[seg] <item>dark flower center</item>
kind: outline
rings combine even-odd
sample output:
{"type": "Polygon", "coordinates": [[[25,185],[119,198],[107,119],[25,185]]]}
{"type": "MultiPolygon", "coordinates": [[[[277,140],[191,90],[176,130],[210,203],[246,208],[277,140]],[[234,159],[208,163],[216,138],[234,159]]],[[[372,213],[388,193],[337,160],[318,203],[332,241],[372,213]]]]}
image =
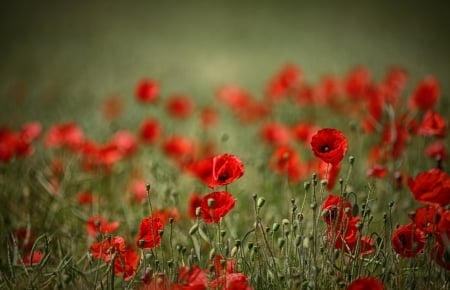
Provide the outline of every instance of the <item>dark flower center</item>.
{"type": "Polygon", "coordinates": [[[330,151],[330,147],[328,145],[324,145],[323,147],[322,145],[321,152],[326,153],[330,151]]]}
{"type": "Polygon", "coordinates": [[[225,172],[226,173],[223,173],[218,176],[218,180],[224,182],[222,181],[226,181],[229,177],[229,174],[225,172]]]}

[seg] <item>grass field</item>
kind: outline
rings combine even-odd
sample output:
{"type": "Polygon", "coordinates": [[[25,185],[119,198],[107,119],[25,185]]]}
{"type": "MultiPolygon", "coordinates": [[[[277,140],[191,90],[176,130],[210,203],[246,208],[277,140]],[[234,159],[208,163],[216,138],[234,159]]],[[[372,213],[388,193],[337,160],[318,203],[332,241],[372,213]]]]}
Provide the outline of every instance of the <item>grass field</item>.
{"type": "Polygon", "coordinates": [[[384,289],[445,289],[449,288],[450,180],[448,173],[449,84],[450,44],[446,31],[450,25],[447,5],[440,1],[427,6],[418,2],[392,5],[388,2],[365,4],[354,0],[337,3],[287,1],[283,3],[197,2],[187,3],[143,1],[130,4],[103,1],[63,4],[55,0],[33,3],[21,2],[5,5],[0,14],[2,49],[0,56],[0,208],[1,214],[0,289],[384,289]]]}

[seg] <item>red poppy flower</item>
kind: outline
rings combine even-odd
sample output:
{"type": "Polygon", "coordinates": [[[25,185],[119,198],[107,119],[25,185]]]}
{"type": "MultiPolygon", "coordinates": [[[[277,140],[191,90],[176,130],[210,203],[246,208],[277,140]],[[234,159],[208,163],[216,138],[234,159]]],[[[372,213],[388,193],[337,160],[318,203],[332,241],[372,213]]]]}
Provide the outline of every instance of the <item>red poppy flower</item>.
{"type": "Polygon", "coordinates": [[[103,102],[101,108],[101,112],[103,117],[107,120],[111,121],[116,119],[122,114],[124,105],[123,102],[122,98],[119,96],[114,96],[116,95],[106,98],[103,102]]]}
{"type": "Polygon", "coordinates": [[[384,95],[381,89],[373,85],[368,88],[366,93],[367,95],[368,116],[363,120],[363,127],[366,133],[370,133],[374,132],[379,125],[381,121],[383,113],[383,109],[385,100],[384,99],[384,95]]]}
{"type": "Polygon", "coordinates": [[[186,96],[182,95],[172,95],[167,101],[166,106],[166,110],[171,117],[178,119],[185,119],[187,118],[193,113],[194,109],[194,103],[192,99],[186,96]]]}
{"type": "Polygon", "coordinates": [[[353,281],[347,288],[347,290],[369,290],[367,289],[374,290],[383,290],[385,289],[382,282],[378,279],[373,277],[362,277],[353,281]]]}
{"type": "Polygon", "coordinates": [[[106,219],[101,216],[95,215],[91,217],[90,217],[86,223],[86,229],[89,235],[93,237],[96,237],[98,233],[104,234],[108,234],[112,233],[117,230],[117,229],[120,225],[121,224],[117,221],[111,222],[113,223],[108,223],[106,219]]]}
{"type": "Polygon", "coordinates": [[[306,169],[302,166],[300,162],[300,158],[298,152],[291,148],[287,146],[282,146],[275,149],[269,159],[269,168],[275,172],[281,174],[287,175],[289,177],[289,181],[292,183],[296,182],[303,178],[306,174],[306,169]]]}
{"type": "Polygon", "coordinates": [[[210,285],[213,289],[228,290],[249,290],[253,289],[248,283],[248,278],[245,274],[241,273],[229,273],[224,275],[223,275],[212,281],[211,281],[210,285]]]}
{"type": "Polygon", "coordinates": [[[445,244],[438,242],[436,242],[432,247],[430,250],[430,255],[433,260],[441,267],[449,271],[450,271],[450,261],[449,256],[450,258],[450,252],[445,244]]]}
{"type": "Polygon", "coordinates": [[[156,218],[156,217],[160,219],[163,224],[167,224],[168,223],[170,218],[172,218],[175,220],[173,221],[178,221],[180,217],[180,214],[177,208],[175,207],[168,207],[170,208],[160,209],[156,209],[158,208],[153,209],[153,217],[156,218]]]}
{"type": "Polygon", "coordinates": [[[430,157],[436,160],[446,160],[448,159],[448,155],[447,151],[446,146],[442,141],[437,141],[431,144],[426,147],[425,152],[426,156],[430,157]]]}
{"type": "Polygon", "coordinates": [[[207,129],[212,127],[217,123],[218,119],[218,112],[215,108],[211,107],[205,107],[201,109],[200,114],[200,120],[202,127],[207,129]]]}
{"type": "Polygon", "coordinates": [[[31,122],[23,125],[19,133],[20,138],[26,141],[27,142],[31,142],[37,139],[40,135],[42,131],[42,126],[40,122],[31,122]]]}
{"type": "Polygon", "coordinates": [[[442,208],[438,206],[427,206],[416,209],[413,215],[409,215],[416,227],[426,233],[435,233],[437,230],[438,221],[442,219],[441,218],[442,208]]]}
{"type": "Polygon", "coordinates": [[[234,273],[236,264],[235,260],[234,260],[230,258],[226,259],[220,255],[215,255],[211,261],[210,260],[210,265],[214,266],[214,273],[216,277],[218,277],[226,273],[234,273]]]}
{"type": "Polygon", "coordinates": [[[430,110],[426,112],[426,113],[423,117],[422,122],[419,127],[417,133],[418,134],[424,136],[433,136],[439,138],[444,138],[447,132],[447,125],[444,119],[439,113],[430,110]]]}
{"type": "Polygon", "coordinates": [[[25,256],[23,258],[23,264],[28,266],[35,265],[39,264],[43,257],[44,256],[42,252],[38,250],[34,250],[36,251],[30,252],[25,256]]]}
{"type": "Polygon", "coordinates": [[[412,223],[405,225],[400,227],[396,229],[392,236],[391,240],[394,251],[403,257],[411,258],[421,254],[425,244],[425,236],[424,232],[419,229],[412,223]]]}
{"type": "Polygon", "coordinates": [[[434,108],[439,98],[440,94],[440,87],[438,82],[436,78],[432,76],[429,76],[420,82],[411,96],[410,103],[413,108],[416,108],[422,111],[426,111],[434,108]]]}
{"type": "Polygon", "coordinates": [[[91,255],[95,258],[100,259],[108,263],[109,263],[115,254],[119,254],[126,251],[125,241],[123,237],[119,236],[113,236],[115,237],[105,239],[99,242],[92,244],[90,248],[91,255]]]}
{"type": "Polygon", "coordinates": [[[450,210],[447,209],[440,211],[438,217],[440,217],[438,222],[437,225],[437,229],[435,232],[436,241],[437,241],[444,245],[448,245],[448,242],[450,238],[450,210]]]}
{"type": "Polygon", "coordinates": [[[359,247],[359,255],[362,256],[370,255],[370,254],[374,253],[375,249],[375,240],[369,237],[365,236],[363,236],[362,238],[361,236],[359,247]]]}
{"type": "Polygon", "coordinates": [[[266,95],[269,99],[273,101],[277,101],[281,100],[286,97],[289,92],[294,89],[300,86],[302,79],[302,73],[299,67],[293,64],[287,64],[270,80],[267,86],[266,91],[266,95]]]}
{"type": "Polygon", "coordinates": [[[201,269],[198,266],[194,265],[189,267],[186,266],[179,268],[178,279],[179,282],[172,285],[172,290],[206,290],[208,285],[208,281],[207,274],[201,269]]]}
{"type": "Polygon", "coordinates": [[[0,161],[7,163],[14,157],[15,153],[16,142],[17,138],[15,133],[9,129],[7,128],[0,128],[0,161]]]}
{"type": "Polygon", "coordinates": [[[72,122],[68,122],[70,123],[55,124],[48,130],[44,140],[45,147],[52,148],[67,147],[71,149],[78,149],[82,145],[84,137],[83,131],[78,127],[78,125],[72,122]]]}
{"type": "Polygon", "coordinates": [[[194,156],[195,151],[195,147],[193,141],[185,137],[177,135],[173,135],[168,137],[167,137],[162,146],[165,154],[169,157],[175,161],[179,162],[181,164],[186,164],[187,162],[191,162],[194,156]]]}
{"type": "Polygon", "coordinates": [[[31,229],[30,229],[26,227],[22,227],[24,228],[20,228],[13,233],[13,235],[19,248],[19,249],[28,251],[31,250],[35,240],[34,234],[31,229]]]}
{"type": "Polygon", "coordinates": [[[327,236],[329,244],[333,246],[334,249],[340,249],[347,253],[351,253],[355,250],[357,243],[359,232],[357,225],[360,221],[360,217],[358,216],[351,218],[344,216],[340,223],[331,224],[327,228],[327,236]]]}
{"type": "Polygon", "coordinates": [[[350,97],[354,100],[356,100],[365,95],[367,89],[371,81],[371,77],[370,73],[367,68],[360,66],[353,69],[349,72],[345,78],[344,83],[344,87],[347,94],[350,97]]]}
{"type": "Polygon", "coordinates": [[[329,225],[336,225],[341,224],[344,217],[351,218],[352,214],[352,206],[350,202],[345,199],[341,196],[329,194],[325,200],[322,205],[322,215],[325,221],[329,225]]]}
{"type": "Polygon", "coordinates": [[[77,200],[80,205],[89,205],[93,204],[94,198],[91,192],[79,192],[76,197],[77,200]]]}
{"type": "Polygon", "coordinates": [[[395,120],[394,124],[390,123],[386,124],[383,130],[382,136],[382,140],[384,145],[389,148],[390,157],[396,159],[401,156],[404,151],[406,147],[409,135],[407,125],[404,124],[408,123],[403,119],[395,120]]]}
{"type": "Polygon", "coordinates": [[[388,169],[384,166],[379,164],[375,164],[366,172],[366,176],[369,177],[382,178],[386,176],[388,172],[388,169]]]}
{"type": "Polygon", "coordinates": [[[230,154],[220,154],[213,157],[208,158],[198,162],[193,163],[188,166],[188,170],[193,173],[204,182],[211,188],[213,188],[217,186],[221,186],[229,184],[239,178],[244,174],[245,170],[241,160],[237,156],[230,154]]]}
{"type": "Polygon", "coordinates": [[[248,103],[254,98],[250,94],[239,87],[234,85],[225,85],[218,90],[216,94],[218,100],[223,103],[227,106],[234,111],[243,108],[247,107],[248,103]]]}
{"type": "Polygon", "coordinates": [[[201,207],[202,199],[200,195],[197,193],[195,192],[190,195],[188,203],[188,216],[192,218],[196,218],[196,211],[198,207],[201,207]]]}
{"type": "Polygon", "coordinates": [[[162,127],[159,121],[153,118],[146,118],[141,124],[139,134],[141,140],[147,144],[155,144],[160,138],[162,134],[162,127]]]}
{"type": "Polygon", "coordinates": [[[345,136],[338,130],[329,128],[325,128],[320,130],[312,137],[311,144],[312,149],[315,156],[319,158],[324,162],[329,163],[333,165],[337,165],[343,158],[347,150],[347,140],[345,136]]]}
{"type": "Polygon", "coordinates": [[[140,226],[139,232],[136,241],[137,247],[145,249],[150,249],[154,248],[159,245],[161,241],[161,237],[158,230],[163,230],[163,224],[159,217],[147,217],[142,220],[140,226]]]}
{"type": "Polygon", "coordinates": [[[115,133],[112,137],[109,143],[111,145],[115,145],[123,158],[129,157],[130,156],[136,152],[137,148],[137,143],[134,134],[129,131],[125,130],[123,130],[115,133]]]}
{"type": "Polygon", "coordinates": [[[202,198],[201,206],[201,214],[203,219],[208,223],[219,223],[220,219],[226,215],[235,205],[235,200],[231,194],[222,190],[221,192],[214,192],[207,195],[202,198]]]}
{"type": "Polygon", "coordinates": [[[310,144],[312,137],[318,130],[315,126],[307,122],[300,122],[296,124],[291,128],[291,134],[293,138],[297,141],[301,143],[308,144],[310,144]]]}
{"type": "Polygon", "coordinates": [[[155,103],[157,100],[159,96],[160,91],[160,87],[158,83],[154,80],[150,79],[143,79],[137,83],[135,90],[135,94],[136,100],[142,103],[155,103]]]}
{"type": "Polygon", "coordinates": [[[148,182],[146,180],[142,179],[133,179],[128,186],[128,189],[131,194],[132,198],[133,201],[137,203],[141,203],[147,200],[147,191],[146,187],[148,182]]]}
{"type": "Polygon", "coordinates": [[[424,172],[419,173],[414,179],[410,178],[408,180],[408,184],[409,188],[417,201],[427,204],[438,204],[442,206],[447,206],[450,202],[450,177],[443,171],[439,169],[431,169],[430,171],[424,172]]]}
{"type": "Polygon", "coordinates": [[[289,142],[291,137],[290,135],[290,131],[288,127],[280,123],[272,122],[268,122],[263,125],[260,132],[262,138],[267,144],[275,146],[280,146],[287,145],[289,142]]]}
{"type": "Polygon", "coordinates": [[[400,67],[392,67],[386,74],[383,82],[386,102],[396,108],[400,105],[401,97],[401,92],[405,87],[407,83],[408,75],[406,70],[400,67]]]}

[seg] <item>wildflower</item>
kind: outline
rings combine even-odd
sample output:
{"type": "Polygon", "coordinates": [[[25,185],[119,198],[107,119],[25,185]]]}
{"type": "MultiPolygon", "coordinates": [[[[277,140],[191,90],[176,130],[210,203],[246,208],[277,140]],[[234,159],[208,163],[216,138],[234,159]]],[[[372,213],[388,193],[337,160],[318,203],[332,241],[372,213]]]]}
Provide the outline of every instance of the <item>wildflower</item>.
{"type": "Polygon", "coordinates": [[[425,244],[425,236],[424,232],[417,228],[413,223],[409,223],[396,229],[392,236],[391,240],[394,251],[403,257],[411,258],[421,254],[425,244]]]}
{"type": "Polygon", "coordinates": [[[196,214],[197,208],[201,206],[202,200],[201,196],[198,193],[194,192],[190,195],[188,203],[188,216],[191,218],[196,218],[197,216],[196,214]]]}
{"type": "Polygon", "coordinates": [[[429,205],[423,207],[417,208],[413,214],[409,216],[414,224],[417,228],[425,233],[435,233],[437,230],[438,223],[441,219],[443,209],[439,206],[429,205]]]}
{"type": "Polygon", "coordinates": [[[289,177],[289,181],[292,183],[296,182],[305,176],[306,170],[300,163],[300,157],[297,151],[288,146],[278,146],[273,152],[269,159],[269,168],[275,172],[281,174],[287,175],[289,177]]]}
{"type": "Polygon", "coordinates": [[[449,271],[450,271],[450,251],[448,250],[448,246],[440,242],[436,242],[432,247],[430,250],[430,255],[433,260],[441,267],[449,271]]]}
{"type": "Polygon", "coordinates": [[[100,259],[108,263],[109,263],[116,253],[119,254],[126,251],[125,241],[123,237],[119,236],[113,236],[115,237],[105,239],[99,242],[92,244],[90,248],[91,253],[94,258],[100,259]]]}
{"type": "Polygon", "coordinates": [[[226,273],[228,274],[236,272],[235,271],[236,264],[235,260],[229,258],[227,259],[223,257],[220,255],[215,255],[211,261],[210,260],[210,265],[215,267],[214,268],[214,273],[216,277],[218,277],[226,273]]]}
{"type": "Polygon", "coordinates": [[[147,191],[146,189],[147,181],[143,179],[133,179],[128,186],[128,189],[132,196],[132,200],[137,203],[141,203],[145,201],[147,198],[147,191]]]}
{"type": "Polygon", "coordinates": [[[176,119],[185,119],[187,118],[193,113],[194,109],[194,103],[192,99],[186,96],[182,95],[172,95],[167,101],[166,106],[166,110],[168,114],[172,117],[176,119]]]}
{"type": "Polygon", "coordinates": [[[347,150],[347,140],[345,136],[338,130],[329,128],[319,130],[312,138],[310,145],[311,144],[312,149],[315,156],[319,158],[324,162],[329,163],[333,165],[337,165],[343,158],[347,150]]]}
{"type": "Polygon", "coordinates": [[[433,136],[439,138],[444,138],[446,134],[447,130],[447,126],[445,121],[444,119],[439,113],[428,110],[423,117],[422,122],[419,127],[417,132],[419,135],[426,136],[433,136]]]}
{"type": "Polygon", "coordinates": [[[268,145],[279,146],[287,145],[289,142],[291,137],[289,128],[283,124],[274,122],[266,122],[262,127],[260,133],[262,138],[268,145]]]}
{"type": "Polygon", "coordinates": [[[193,141],[185,137],[178,135],[173,135],[168,137],[167,137],[163,143],[162,147],[165,154],[173,160],[183,165],[184,164],[191,162],[194,156],[195,151],[195,147],[193,141]]]}
{"type": "Polygon", "coordinates": [[[142,122],[140,126],[139,133],[140,138],[144,143],[149,144],[149,145],[154,144],[159,140],[162,135],[162,127],[161,123],[157,120],[153,118],[147,118],[142,121],[142,122]]]}
{"type": "Polygon", "coordinates": [[[46,147],[51,148],[55,148],[66,147],[70,149],[78,149],[82,144],[84,140],[84,132],[80,129],[78,125],[72,122],[67,123],[55,124],[48,130],[46,135],[44,139],[44,143],[46,147]]]}
{"type": "Polygon", "coordinates": [[[141,103],[155,103],[159,97],[160,89],[159,83],[154,80],[150,79],[142,79],[136,84],[135,93],[136,100],[141,103]]]}
{"type": "Polygon", "coordinates": [[[231,194],[225,191],[219,192],[214,192],[207,195],[202,198],[201,206],[201,214],[203,219],[208,223],[218,223],[222,217],[223,217],[233,208],[235,204],[235,200],[231,194]]]}
{"type": "Polygon", "coordinates": [[[238,290],[249,290],[253,289],[248,283],[248,278],[245,274],[241,273],[228,273],[218,277],[218,278],[212,281],[211,280],[210,286],[215,289],[225,290],[229,290],[233,289],[238,290]]]}
{"type": "Polygon", "coordinates": [[[443,170],[437,169],[431,169],[431,170],[424,172],[419,173],[414,179],[410,178],[408,180],[408,184],[409,188],[417,201],[422,203],[429,204],[438,204],[442,206],[447,206],[450,202],[450,177],[443,170]]]}
{"type": "Polygon", "coordinates": [[[446,145],[441,141],[437,141],[431,144],[426,147],[425,152],[426,156],[433,158],[437,160],[447,160],[448,156],[446,145]]]}
{"type": "Polygon", "coordinates": [[[302,73],[299,67],[293,64],[287,64],[270,80],[267,86],[266,91],[266,95],[269,100],[275,101],[279,101],[286,97],[289,93],[300,85],[302,80],[302,73]]]}
{"type": "Polygon", "coordinates": [[[117,221],[111,222],[113,223],[108,223],[106,219],[101,216],[95,215],[91,217],[90,217],[86,223],[86,229],[87,231],[89,236],[96,237],[98,233],[104,234],[108,234],[112,233],[117,230],[117,229],[120,225],[121,224],[117,221]]]}
{"type": "Polygon", "coordinates": [[[299,142],[302,143],[306,144],[310,144],[313,135],[318,131],[316,127],[314,125],[307,122],[299,122],[294,125],[291,129],[291,134],[293,138],[294,139],[299,142]]]}
{"type": "Polygon", "coordinates": [[[432,76],[429,76],[420,82],[413,93],[410,98],[410,104],[413,108],[417,108],[421,111],[426,111],[434,108],[439,98],[440,94],[440,87],[438,82],[436,78],[432,76]]]}
{"type": "Polygon", "coordinates": [[[153,217],[158,217],[161,221],[162,224],[164,224],[168,223],[171,218],[175,221],[178,221],[180,217],[180,214],[177,208],[175,207],[169,207],[171,208],[159,209],[153,209],[153,217]]]}
{"type": "Polygon", "coordinates": [[[341,224],[345,216],[346,219],[351,218],[352,204],[341,196],[329,194],[325,200],[322,205],[322,215],[325,221],[329,226],[333,225],[337,225],[341,224]]]}
{"type": "Polygon", "coordinates": [[[163,230],[163,224],[159,217],[147,217],[142,220],[140,226],[138,236],[136,240],[137,247],[145,249],[152,249],[158,246],[161,241],[161,237],[159,233],[160,230],[163,230]]]}
{"type": "Polygon", "coordinates": [[[42,252],[38,250],[34,250],[33,252],[29,252],[23,259],[23,264],[28,266],[35,265],[39,264],[43,257],[44,256],[42,252]]]}
{"type": "Polygon", "coordinates": [[[373,290],[383,290],[385,289],[382,282],[378,279],[373,277],[362,277],[352,281],[352,283],[345,289],[350,290],[364,290],[368,289],[373,290]]]}
{"type": "Polygon", "coordinates": [[[89,205],[93,204],[94,199],[92,194],[91,192],[87,192],[83,191],[84,192],[79,192],[76,197],[77,201],[80,205],[89,205]]]}
{"type": "Polygon", "coordinates": [[[130,156],[134,154],[135,153],[137,149],[137,145],[136,140],[134,134],[129,131],[125,130],[123,130],[115,133],[112,137],[109,143],[111,145],[116,147],[121,156],[121,158],[125,158],[130,156]]]}
{"type": "Polygon", "coordinates": [[[388,169],[384,166],[379,164],[375,164],[366,172],[366,176],[369,177],[382,178],[386,176],[388,172],[388,169]]]}
{"type": "Polygon", "coordinates": [[[207,129],[212,127],[217,123],[218,119],[218,112],[215,108],[211,107],[205,107],[201,109],[200,114],[200,122],[203,128],[207,129]]]}
{"type": "Polygon", "coordinates": [[[349,97],[353,100],[357,100],[364,96],[365,96],[366,91],[371,82],[371,77],[370,73],[368,69],[362,66],[358,66],[351,70],[346,76],[344,80],[344,84],[345,91],[349,97]]]}
{"type": "Polygon", "coordinates": [[[206,273],[196,265],[195,265],[188,267],[189,266],[184,266],[179,269],[178,280],[179,282],[172,285],[172,290],[186,290],[190,289],[201,290],[206,290],[208,285],[208,279],[206,273]]]}

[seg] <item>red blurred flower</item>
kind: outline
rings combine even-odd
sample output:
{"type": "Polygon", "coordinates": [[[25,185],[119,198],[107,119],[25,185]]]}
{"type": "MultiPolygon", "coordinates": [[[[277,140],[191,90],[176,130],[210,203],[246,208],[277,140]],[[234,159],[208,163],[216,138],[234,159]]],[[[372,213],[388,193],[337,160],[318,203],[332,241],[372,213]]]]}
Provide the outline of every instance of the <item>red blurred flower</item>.
{"type": "Polygon", "coordinates": [[[378,279],[373,277],[362,277],[353,281],[346,289],[347,290],[383,290],[385,289],[382,282],[378,279]]]}
{"type": "Polygon", "coordinates": [[[29,266],[35,265],[39,264],[43,257],[44,256],[42,252],[38,250],[34,250],[36,251],[30,252],[24,257],[23,258],[23,264],[29,266]]]}
{"type": "Polygon", "coordinates": [[[150,79],[141,79],[137,84],[135,90],[135,96],[137,100],[138,101],[142,103],[155,103],[157,100],[159,96],[160,90],[159,84],[154,80],[150,79]]]}
{"type": "Polygon", "coordinates": [[[86,229],[89,235],[93,237],[96,237],[98,233],[104,234],[108,234],[112,233],[117,230],[117,229],[120,225],[121,224],[117,221],[116,221],[109,223],[104,217],[96,215],[90,217],[86,223],[86,229]]]}
{"type": "Polygon", "coordinates": [[[211,107],[205,107],[201,109],[200,114],[200,120],[202,127],[207,129],[212,127],[217,123],[218,119],[218,112],[215,108],[211,107]]]}
{"type": "Polygon", "coordinates": [[[368,88],[366,93],[367,97],[368,115],[364,118],[363,123],[363,127],[366,133],[370,133],[374,132],[380,124],[382,118],[384,103],[384,95],[382,91],[379,87],[373,85],[368,88]]]}
{"type": "Polygon", "coordinates": [[[296,124],[291,128],[291,134],[293,138],[297,141],[301,143],[308,144],[310,144],[312,137],[318,130],[315,126],[307,122],[300,122],[296,124]]]}
{"type": "Polygon", "coordinates": [[[300,157],[297,151],[287,146],[281,146],[276,148],[272,154],[269,159],[269,168],[275,172],[281,174],[287,175],[289,177],[289,181],[293,183],[296,182],[304,177],[306,173],[306,169],[300,164],[300,157]]]}
{"type": "Polygon", "coordinates": [[[426,147],[425,152],[426,156],[430,157],[436,160],[447,160],[448,156],[446,145],[441,141],[437,141],[431,144],[426,147]]]}
{"type": "Polygon", "coordinates": [[[403,257],[408,257],[406,258],[414,257],[422,253],[425,243],[425,236],[424,232],[419,229],[412,223],[405,225],[400,227],[396,229],[392,236],[391,240],[394,251],[403,257]]]}
{"type": "Polygon", "coordinates": [[[20,138],[27,142],[31,142],[37,139],[40,135],[42,131],[42,126],[40,122],[31,122],[23,125],[19,133],[20,138]]]}
{"type": "Polygon", "coordinates": [[[78,125],[72,122],[65,123],[57,124],[53,125],[47,132],[44,141],[45,146],[49,148],[53,148],[66,147],[72,149],[78,149],[82,144],[84,140],[84,135],[82,130],[78,126],[78,125]]]}
{"type": "Polygon", "coordinates": [[[291,137],[289,128],[283,124],[274,122],[266,122],[262,127],[260,133],[262,138],[267,144],[275,146],[280,146],[287,145],[289,142],[291,137]]]}
{"type": "Polygon", "coordinates": [[[165,154],[173,160],[181,164],[185,164],[190,162],[193,160],[195,153],[195,149],[194,142],[187,138],[182,136],[177,135],[173,135],[166,138],[163,143],[162,147],[165,154]]]}
{"type": "Polygon", "coordinates": [[[35,240],[34,234],[31,229],[26,227],[23,227],[13,232],[13,235],[17,244],[19,249],[27,251],[31,250],[35,240]]]}
{"type": "Polygon", "coordinates": [[[383,145],[388,148],[391,157],[395,159],[399,158],[404,151],[406,147],[409,135],[408,130],[407,124],[406,120],[400,119],[395,120],[394,124],[390,123],[386,124],[383,130],[382,137],[383,145]]]}
{"type": "Polygon", "coordinates": [[[225,258],[220,255],[215,255],[210,262],[210,265],[214,266],[214,275],[217,277],[226,273],[234,273],[236,264],[235,260],[234,260],[230,258],[225,258]]]}
{"type": "Polygon", "coordinates": [[[429,76],[420,82],[411,96],[410,101],[411,106],[418,109],[422,111],[426,111],[434,108],[439,98],[440,94],[440,87],[438,82],[436,78],[432,76],[429,76]]]}
{"type": "Polygon", "coordinates": [[[136,241],[137,247],[145,249],[152,249],[158,246],[161,241],[161,237],[159,233],[160,230],[163,230],[163,224],[159,217],[147,217],[142,220],[140,226],[139,232],[136,241]]]}
{"type": "Polygon", "coordinates": [[[123,158],[125,158],[130,156],[136,152],[137,148],[137,143],[134,134],[129,131],[125,130],[123,130],[115,133],[112,137],[109,143],[111,145],[115,145],[123,158]]]}
{"type": "Polygon", "coordinates": [[[400,105],[401,97],[401,92],[405,87],[407,82],[408,76],[406,70],[400,67],[393,67],[389,69],[385,76],[383,83],[385,94],[386,102],[396,108],[400,105]]]}
{"type": "Polygon", "coordinates": [[[201,207],[202,199],[200,195],[197,193],[195,192],[190,195],[188,203],[188,216],[192,218],[196,218],[196,209],[199,207],[201,207]]]}
{"type": "Polygon", "coordinates": [[[417,134],[424,136],[433,136],[439,138],[444,138],[447,132],[447,125],[444,119],[439,113],[430,110],[426,112],[418,129],[417,134]]]}
{"type": "Polygon", "coordinates": [[[310,144],[312,149],[315,156],[319,158],[323,161],[329,163],[333,165],[337,165],[343,158],[347,150],[347,140],[345,136],[338,130],[330,128],[326,128],[320,130],[313,136],[310,144]]]}
{"type": "Polygon", "coordinates": [[[124,105],[123,102],[122,98],[119,96],[114,96],[116,95],[106,98],[103,102],[101,108],[101,112],[103,117],[107,120],[111,121],[116,119],[122,114],[124,105]]]}
{"type": "Polygon", "coordinates": [[[93,196],[91,192],[79,192],[76,197],[77,200],[80,205],[90,205],[92,204],[94,200],[93,196]]]}
{"type": "Polygon", "coordinates": [[[287,96],[292,90],[299,87],[301,83],[302,79],[302,73],[299,67],[293,64],[287,64],[269,81],[266,90],[266,95],[269,99],[273,101],[277,101],[281,100],[287,96]]]}
{"type": "Polygon", "coordinates": [[[248,283],[248,278],[245,274],[241,273],[229,273],[224,275],[223,275],[212,281],[211,280],[210,287],[211,287],[218,290],[249,290],[253,289],[248,283]]]}
{"type": "Polygon", "coordinates": [[[143,179],[133,179],[128,186],[128,189],[132,196],[132,200],[137,203],[140,203],[144,202],[147,198],[147,181],[143,179]]]}
{"type": "Polygon", "coordinates": [[[229,107],[233,110],[238,110],[241,108],[246,107],[252,98],[252,96],[241,88],[237,86],[231,85],[225,85],[218,90],[216,94],[218,100],[223,103],[229,107]]]}
{"type": "Polygon", "coordinates": [[[9,129],[7,128],[0,128],[0,161],[7,163],[14,157],[15,153],[16,142],[17,138],[15,133],[9,129]]]}
{"type": "Polygon", "coordinates": [[[432,247],[430,251],[430,255],[433,260],[441,267],[445,269],[450,271],[450,258],[449,260],[450,255],[450,251],[448,250],[448,246],[445,245],[439,242],[436,242],[432,247]]]}
{"type": "Polygon", "coordinates": [[[371,77],[370,73],[367,68],[363,67],[362,65],[351,70],[346,76],[344,82],[344,87],[347,94],[351,99],[356,100],[364,96],[368,87],[371,82],[371,77]]]}
{"type": "Polygon", "coordinates": [[[142,122],[140,126],[139,135],[141,140],[147,144],[154,144],[161,138],[162,134],[162,127],[161,123],[157,120],[153,118],[147,118],[142,121],[142,122]]]}
{"type": "Polygon", "coordinates": [[[231,194],[225,191],[219,192],[214,192],[207,195],[202,198],[201,206],[201,214],[203,219],[208,223],[219,223],[220,219],[226,215],[235,205],[235,200],[231,194]]]}
{"type": "Polygon", "coordinates": [[[166,110],[171,117],[178,119],[185,119],[187,118],[193,113],[194,109],[194,103],[192,99],[184,95],[171,95],[167,101],[166,106],[166,110]]]}
{"type": "Polygon", "coordinates": [[[207,274],[201,269],[198,266],[194,265],[189,267],[188,266],[184,266],[179,269],[178,278],[178,283],[173,284],[171,290],[206,290],[208,285],[208,281],[207,274]]]}
{"type": "Polygon", "coordinates": [[[450,177],[443,171],[439,169],[431,169],[431,170],[424,172],[419,173],[414,179],[410,178],[408,180],[408,184],[409,188],[417,201],[427,204],[438,204],[442,206],[447,206],[450,202],[450,177]]]}
{"type": "Polygon", "coordinates": [[[159,209],[153,209],[153,217],[155,218],[159,218],[161,222],[161,223],[165,224],[168,223],[170,218],[172,218],[175,220],[173,221],[178,221],[180,217],[180,214],[177,208],[175,207],[169,207],[171,208],[159,209]]]}
{"type": "Polygon", "coordinates": [[[384,166],[379,164],[375,164],[366,172],[366,176],[369,177],[380,178],[380,179],[386,176],[388,172],[388,169],[384,166]]]}

